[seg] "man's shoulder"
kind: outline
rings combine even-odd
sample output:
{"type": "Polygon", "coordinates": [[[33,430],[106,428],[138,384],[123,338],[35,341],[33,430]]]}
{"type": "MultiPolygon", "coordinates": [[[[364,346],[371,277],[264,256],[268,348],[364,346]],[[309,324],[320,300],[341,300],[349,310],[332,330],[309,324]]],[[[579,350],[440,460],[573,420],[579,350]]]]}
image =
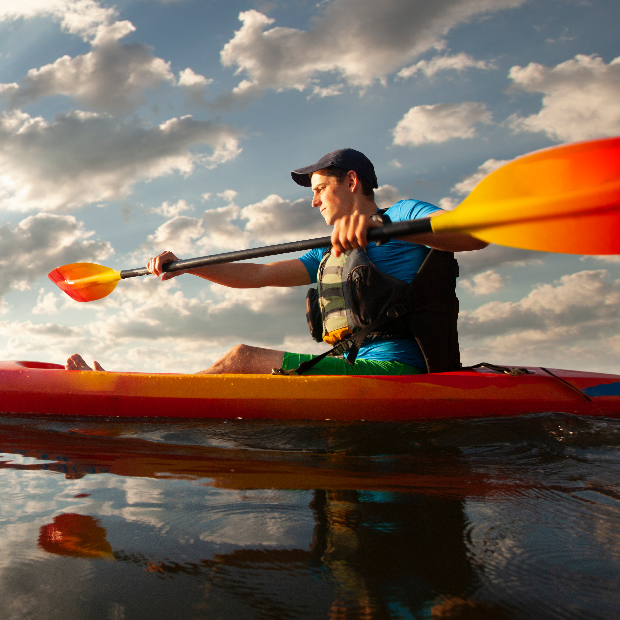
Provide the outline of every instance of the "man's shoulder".
{"type": "Polygon", "coordinates": [[[388,215],[393,222],[424,218],[437,211],[442,209],[428,202],[412,199],[405,199],[397,202],[386,210],[384,214],[388,215]]]}

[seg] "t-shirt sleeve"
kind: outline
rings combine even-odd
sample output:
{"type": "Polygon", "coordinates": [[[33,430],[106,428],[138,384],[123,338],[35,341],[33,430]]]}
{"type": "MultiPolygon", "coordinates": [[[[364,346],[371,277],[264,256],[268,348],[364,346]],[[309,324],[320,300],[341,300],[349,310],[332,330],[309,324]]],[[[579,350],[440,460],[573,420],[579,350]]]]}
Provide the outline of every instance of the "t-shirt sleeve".
{"type": "Polygon", "coordinates": [[[387,214],[393,222],[404,221],[415,219],[421,219],[426,217],[435,212],[442,210],[438,207],[426,202],[414,200],[403,200],[396,203],[388,209],[387,214]]]}
{"type": "Polygon", "coordinates": [[[310,250],[299,258],[306,268],[309,274],[312,284],[317,283],[317,277],[318,269],[324,253],[327,248],[319,248],[310,250]]]}

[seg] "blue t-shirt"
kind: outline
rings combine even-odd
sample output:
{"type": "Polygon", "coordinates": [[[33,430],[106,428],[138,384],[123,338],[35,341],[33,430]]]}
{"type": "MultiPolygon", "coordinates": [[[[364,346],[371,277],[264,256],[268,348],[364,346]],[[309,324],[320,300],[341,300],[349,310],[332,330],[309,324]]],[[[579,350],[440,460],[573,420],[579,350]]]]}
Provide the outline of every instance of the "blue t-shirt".
{"type": "MultiPolygon", "coordinates": [[[[398,240],[391,240],[379,246],[372,242],[366,248],[368,257],[378,269],[407,282],[411,282],[430,250],[427,246],[398,240]]],[[[426,368],[421,350],[415,341],[407,339],[377,339],[362,345],[358,354],[358,358],[385,361],[397,361],[422,369],[426,368]]],[[[386,211],[392,222],[424,218],[441,209],[428,203],[414,200],[400,200],[386,211]]],[[[326,248],[319,248],[310,251],[300,257],[310,276],[312,283],[316,283],[319,266],[326,248]]]]}

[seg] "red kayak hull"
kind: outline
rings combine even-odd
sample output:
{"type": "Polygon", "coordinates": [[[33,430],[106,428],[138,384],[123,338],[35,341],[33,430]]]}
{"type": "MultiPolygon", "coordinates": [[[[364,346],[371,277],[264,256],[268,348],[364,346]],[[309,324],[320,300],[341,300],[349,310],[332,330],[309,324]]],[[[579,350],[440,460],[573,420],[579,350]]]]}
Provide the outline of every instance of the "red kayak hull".
{"type": "Polygon", "coordinates": [[[394,421],[513,416],[531,413],[554,412],[620,418],[620,376],[605,374],[530,367],[531,373],[513,376],[486,369],[468,370],[448,373],[406,376],[330,376],[198,375],[65,371],[61,365],[25,361],[0,362],[0,412],[7,414],[68,415],[104,417],[130,417],[293,420],[394,421]]]}

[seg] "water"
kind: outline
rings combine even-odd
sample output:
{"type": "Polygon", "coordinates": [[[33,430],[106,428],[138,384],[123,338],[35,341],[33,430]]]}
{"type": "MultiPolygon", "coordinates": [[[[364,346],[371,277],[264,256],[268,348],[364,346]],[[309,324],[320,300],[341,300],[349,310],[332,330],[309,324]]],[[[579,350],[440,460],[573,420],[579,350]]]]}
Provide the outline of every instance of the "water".
{"type": "Polygon", "coordinates": [[[128,421],[45,418],[2,418],[0,429],[0,620],[35,619],[320,619],[340,620],[425,619],[607,619],[620,618],[620,421],[589,419],[555,413],[508,419],[399,424],[278,423],[235,421],[128,421]]]}

